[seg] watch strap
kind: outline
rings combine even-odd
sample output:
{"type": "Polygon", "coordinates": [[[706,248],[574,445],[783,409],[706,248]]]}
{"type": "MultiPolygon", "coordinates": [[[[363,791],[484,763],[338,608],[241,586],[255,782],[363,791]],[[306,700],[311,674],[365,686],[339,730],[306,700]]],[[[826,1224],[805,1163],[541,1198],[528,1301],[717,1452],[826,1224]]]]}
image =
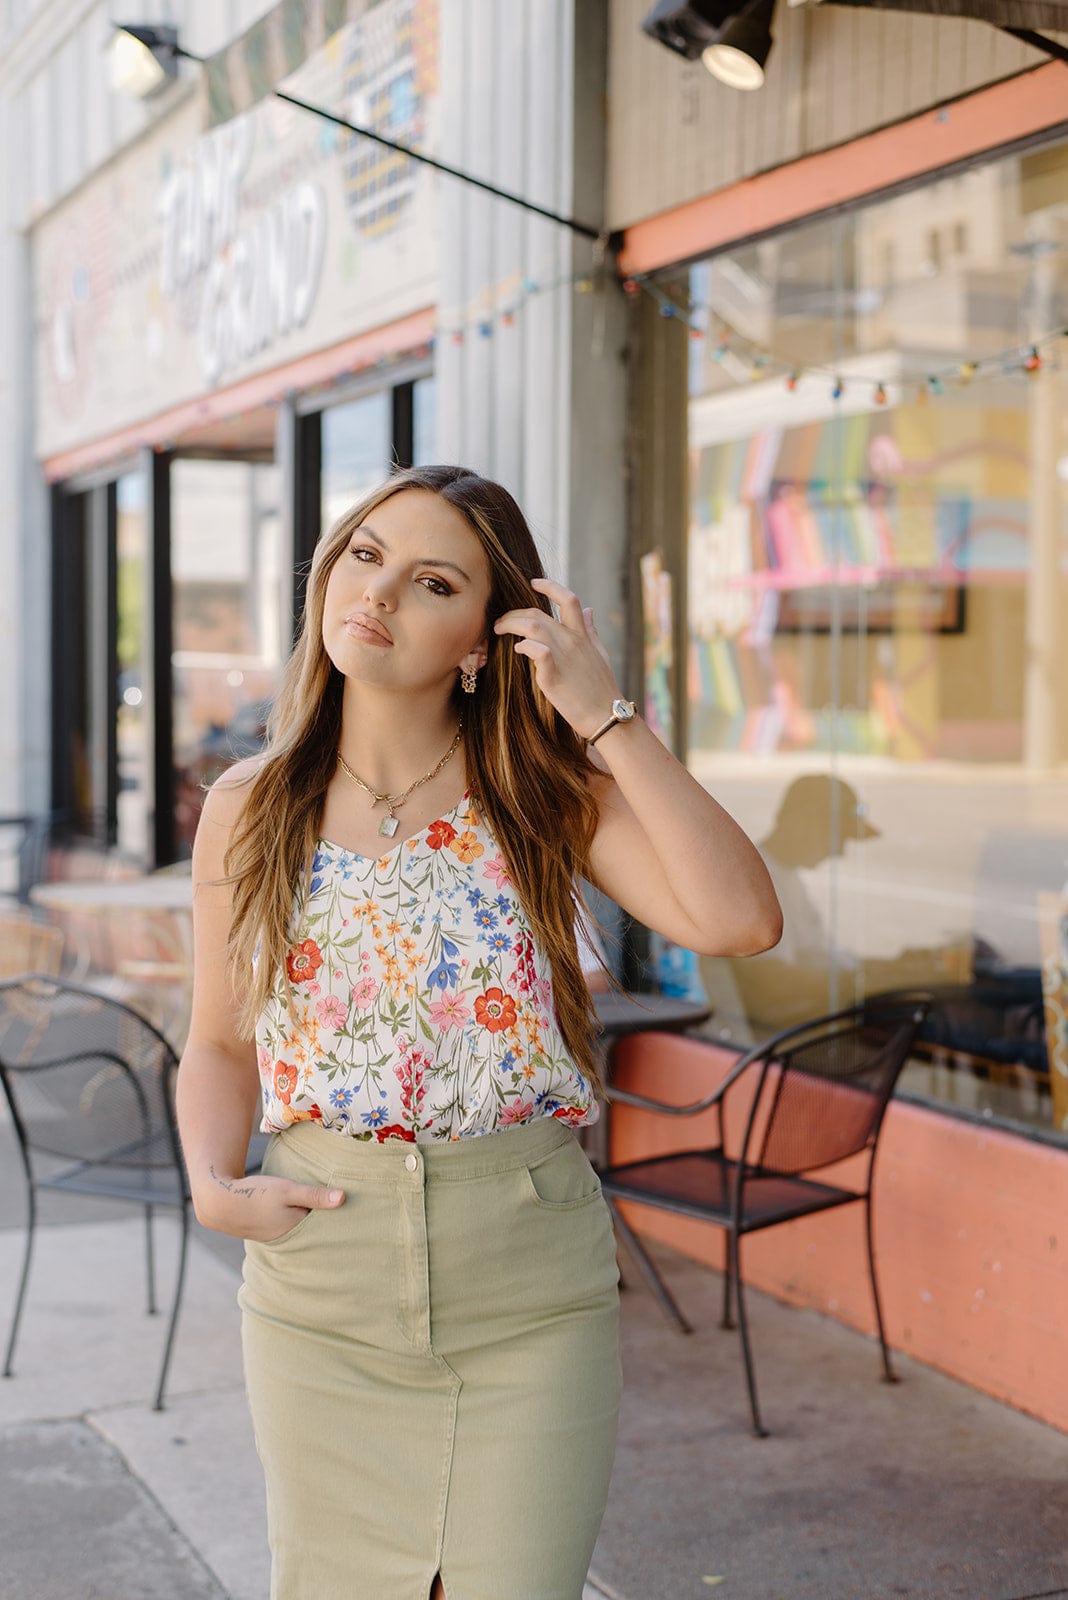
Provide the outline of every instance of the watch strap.
{"type": "Polygon", "coordinates": [[[588,746],[592,745],[614,726],[621,722],[633,720],[634,716],[633,709],[628,716],[622,717],[613,710],[612,714],[589,737],[586,742],[588,746]]]}

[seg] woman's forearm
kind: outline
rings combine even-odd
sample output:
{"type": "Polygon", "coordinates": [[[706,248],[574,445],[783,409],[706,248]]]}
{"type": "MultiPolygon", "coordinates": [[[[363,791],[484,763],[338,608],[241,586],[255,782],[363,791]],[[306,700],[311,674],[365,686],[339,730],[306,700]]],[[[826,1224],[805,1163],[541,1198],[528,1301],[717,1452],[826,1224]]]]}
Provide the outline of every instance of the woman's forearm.
{"type": "Polygon", "coordinates": [[[610,729],[596,747],[637,823],[679,909],[693,925],[693,948],[719,947],[725,936],[733,944],[735,929],[740,942],[733,953],[751,953],[775,944],[781,933],[781,913],[772,882],[758,850],[740,826],[664,746],[644,721],[637,720],[610,729]]]}
{"type": "Polygon", "coordinates": [[[197,1217],[208,1226],[244,1174],[249,1142],[259,1102],[259,1091],[255,1070],[246,1058],[238,1059],[227,1050],[209,1044],[192,1042],[183,1053],[177,1083],[177,1109],[179,1129],[197,1217]]]}

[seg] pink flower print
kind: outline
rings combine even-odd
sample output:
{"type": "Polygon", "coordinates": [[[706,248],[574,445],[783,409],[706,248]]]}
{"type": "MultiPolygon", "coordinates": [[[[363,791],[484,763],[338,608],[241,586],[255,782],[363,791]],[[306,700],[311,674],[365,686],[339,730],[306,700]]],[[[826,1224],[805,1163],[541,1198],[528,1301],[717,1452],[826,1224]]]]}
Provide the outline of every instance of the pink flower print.
{"type": "Polygon", "coordinates": [[[312,981],[305,985],[308,994],[315,997],[321,993],[321,986],[317,981],[312,981]]]}
{"type": "Polygon", "coordinates": [[[352,998],[353,1002],[359,1010],[364,1011],[370,1008],[378,991],[379,985],[377,980],[369,974],[364,974],[352,988],[352,998]]]}
{"type": "Polygon", "coordinates": [[[515,957],[515,964],[510,981],[510,988],[522,995],[529,995],[533,992],[537,974],[534,962],[533,939],[528,931],[517,936],[514,949],[515,957]]]}
{"type": "Polygon", "coordinates": [[[273,1081],[274,1063],[270,1054],[263,1046],[257,1046],[257,1061],[260,1075],[266,1079],[273,1081]]]}
{"type": "Polygon", "coordinates": [[[512,882],[502,857],[498,854],[485,863],[483,869],[484,876],[491,878],[499,891],[512,882]]]}
{"type": "Polygon", "coordinates": [[[405,1121],[415,1128],[419,1128],[422,1105],[426,1097],[425,1077],[432,1064],[428,1054],[424,1049],[416,1048],[403,1055],[394,1068],[394,1073],[400,1085],[400,1099],[405,1121]]]}
{"type": "Polygon", "coordinates": [[[337,995],[328,995],[319,1001],[316,1007],[316,1014],[320,1023],[324,1026],[336,1030],[341,1029],[345,1024],[347,1013],[346,1008],[342,1000],[337,995]]]}
{"type": "Polygon", "coordinates": [[[504,1106],[497,1117],[497,1126],[502,1127],[516,1124],[529,1120],[535,1109],[535,1102],[514,1101],[504,1106]]]}
{"type": "Polygon", "coordinates": [[[451,1027],[461,1028],[468,1019],[470,1012],[467,1002],[461,993],[450,996],[445,994],[430,1006],[429,1014],[432,1022],[439,1031],[444,1032],[451,1027]]]}

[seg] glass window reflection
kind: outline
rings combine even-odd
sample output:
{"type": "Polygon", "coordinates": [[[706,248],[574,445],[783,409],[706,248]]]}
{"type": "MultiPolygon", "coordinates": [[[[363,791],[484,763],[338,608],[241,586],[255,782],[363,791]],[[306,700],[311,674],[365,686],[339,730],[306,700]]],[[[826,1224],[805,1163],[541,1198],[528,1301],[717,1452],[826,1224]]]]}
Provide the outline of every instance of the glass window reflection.
{"type": "Polygon", "coordinates": [[[133,471],[116,479],[116,671],[117,840],[120,850],[134,860],[148,861],[147,833],[149,780],[148,719],[144,691],[149,678],[146,669],[146,594],[147,530],[144,475],[133,471]]]}
{"type": "Polygon", "coordinates": [[[392,390],[384,389],[347,403],[330,407],[322,412],[322,499],[324,526],[328,526],[389,474],[392,458],[392,390]]]}
{"type": "Polygon", "coordinates": [[[905,1086],[975,1109],[1068,1132],[1068,1088],[1050,1077],[1051,1012],[1043,1013],[1042,963],[1053,961],[1068,871],[1068,670],[1062,621],[1068,597],[1068,373],[1058,368],[1048,337],[1068,321],[1068,145],[991,164],[900,197],[702,263],[691,272],[690,295],[704,336],[690,344],[690,506],[687,667],[690,765],[759,838],[787,916],[780,949],[750,961],[704,963],[718,1023],[745,1039],[879,990],[921,985],[940,997],[922,1055],[905,1086]],[[1027,364],[1035,340],[1051,358],[1027,364]]]}
{"type": "Polygon", "coordinates": [[[276,467],[245,462],[178,459],[172,465],[173,699],[177,839],[181,854],[190,852],[205,788],[235,760],[256,753],[264,742],[267,716],[279,679],[287,635],[289,573],[283,571],[276,467]]]}

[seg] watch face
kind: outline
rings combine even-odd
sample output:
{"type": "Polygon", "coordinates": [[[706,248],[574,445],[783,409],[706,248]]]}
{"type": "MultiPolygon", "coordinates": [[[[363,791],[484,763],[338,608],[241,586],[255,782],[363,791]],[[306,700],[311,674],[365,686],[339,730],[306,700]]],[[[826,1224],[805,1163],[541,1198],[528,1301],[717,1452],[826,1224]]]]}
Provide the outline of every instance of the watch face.
{"type": "Polygon", "coordinates": [[[635,708],[634,703],[621,699],[615,699],[612,704],[612,713],[619,721],[626,721],[631,719],[635,714],[635,708]]]}

